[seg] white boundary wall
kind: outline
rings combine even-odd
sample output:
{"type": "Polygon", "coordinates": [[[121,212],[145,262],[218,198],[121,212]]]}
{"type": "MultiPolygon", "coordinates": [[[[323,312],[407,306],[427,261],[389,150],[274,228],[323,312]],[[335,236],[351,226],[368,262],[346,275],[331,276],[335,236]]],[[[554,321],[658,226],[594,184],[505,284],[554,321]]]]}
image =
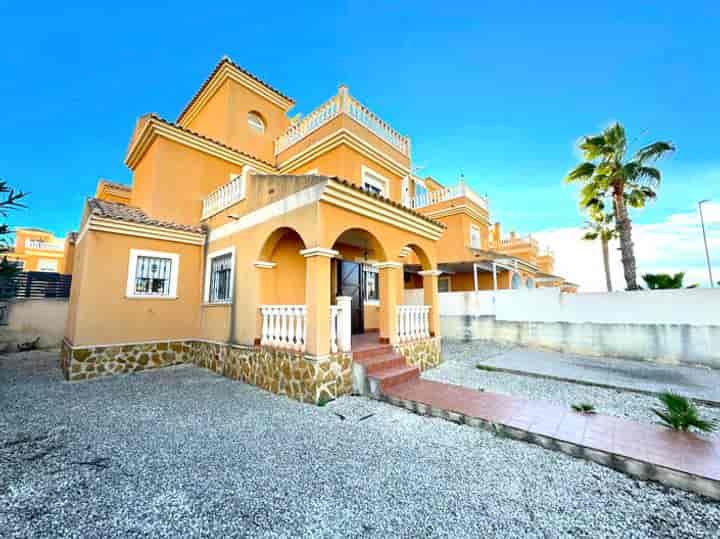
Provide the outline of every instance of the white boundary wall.
{"type": "MultiPolygon", "coordinates": [[[[547,348],[585,355],[611,356],[670,363],[702,364],[720,369],[720,289],[686,289],[627,292],[565,294],[554,288],[540,289],[441,293],[439,299],[442,337],[465,340],[482,339],[547,348]]],[[[422,303],[422,290],[406,290],[405,303],[422,303]]]]}

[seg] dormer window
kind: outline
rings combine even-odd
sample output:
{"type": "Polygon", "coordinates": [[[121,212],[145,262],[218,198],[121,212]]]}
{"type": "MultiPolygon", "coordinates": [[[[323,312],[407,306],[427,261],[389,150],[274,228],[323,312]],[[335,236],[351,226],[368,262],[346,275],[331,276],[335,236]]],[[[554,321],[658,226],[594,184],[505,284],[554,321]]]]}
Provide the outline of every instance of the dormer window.
{"type": "Polygon", "coordinates": [[[248,124],[250,128],[256,132],[261,134],[265,132],[265,124],[262,118],[258,113],[254,112],[249,112],[247,118],[248,124]]]}

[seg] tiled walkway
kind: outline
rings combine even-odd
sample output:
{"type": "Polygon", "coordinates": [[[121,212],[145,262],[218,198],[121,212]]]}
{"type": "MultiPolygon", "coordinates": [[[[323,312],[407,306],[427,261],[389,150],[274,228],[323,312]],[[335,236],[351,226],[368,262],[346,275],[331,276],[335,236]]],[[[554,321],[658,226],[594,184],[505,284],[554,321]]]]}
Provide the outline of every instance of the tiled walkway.
{"type": "Polygon", "coordinates": [[[435,414],[440,410],[462,415],[466,423],[477,420],[509,427],[543,439],[572,445],[577,448],[601,453],[598,461],[637,475],[644,476],[664,482],[660,476],[674,475],[668,483],[716,497],[720,496],[720,435],[702,436],[674,431],[660,426],[648,425],[609,416],[580,414],[554,404],[511,397],[428,380],[419,379],[383,389],[383,394],[391,401],[402,401],[406,406],[410,403],[419,403],[418,409],[426,407],[425,413],[435,414]],[[640,474],[617,464],[621,461],[630,460],[629,466],[640,467],[640,474]],[[703,483],[702,488],[685,485],[686,481],[703,483]],[[607,455],[608,463],[601,460],[607,455]]]}

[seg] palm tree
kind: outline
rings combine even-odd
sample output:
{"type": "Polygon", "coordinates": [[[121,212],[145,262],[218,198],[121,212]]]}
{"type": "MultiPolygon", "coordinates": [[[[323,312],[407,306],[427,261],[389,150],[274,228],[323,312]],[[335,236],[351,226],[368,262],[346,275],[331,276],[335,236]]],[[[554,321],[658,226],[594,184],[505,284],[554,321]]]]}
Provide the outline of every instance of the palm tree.
{"type": "Polygon", "coordinates": [[[613,206],[613,211],[619,237],[625,279],[628,290],[636,290],[640,288],[637,283],[637,275],[631,230],[631,223],[627,207],[640,208],[644,206],[647,200],[655,198],[661,175],[658,169],[648,165],[676,148],[669,142],[656,142],[642,147],[627,161],[628,144],[623,126],[616,122],[598,135],[586,136],[581,139],[578,146],[582,150],[585,161],[579,165],[566,176],[565,181],[569,183],[579,181],[585,184],[580,193],[580,205],[593,211],[602,211],[605,198],[611,197],[613,206]]]}
{"type": "Polygon", "coordinates": [[[590,220],[586,221],[586,232],[581,239],[586,240],[595,240],[599,239],[601,241],[603,260],[606,282],[607,291],[612,293],[612,285],[609,261],[609,242],[613,239],[617,238],[617,231],[614,222],[614,217],[612,213],[607,213],[592,211],[590,213],[590,220]]]}

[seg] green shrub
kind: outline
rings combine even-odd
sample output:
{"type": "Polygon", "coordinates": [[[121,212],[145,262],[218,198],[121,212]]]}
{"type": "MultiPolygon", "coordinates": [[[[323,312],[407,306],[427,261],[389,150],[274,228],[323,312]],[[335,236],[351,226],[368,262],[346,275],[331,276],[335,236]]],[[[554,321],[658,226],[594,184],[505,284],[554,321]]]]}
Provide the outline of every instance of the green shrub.
{"type": "Polygon", "coordinates": [[[669,391],[659,394],[659,399],[665,408],[652,410],[660,418],[662,423],[667,427],[675,430],[684,431],[694,428],[701,432],[709,433],[714,431],[719,427],[716,421],[702,419],[696,406],[692,401],[684,397],[669,391]]]}
{"type": "Polygon", "coordinates": [[[578,403],[571,406],[573,410],[580,413],[593,414],[595,413],[595,409],[594,405],[587,403],[578,403]]]}

